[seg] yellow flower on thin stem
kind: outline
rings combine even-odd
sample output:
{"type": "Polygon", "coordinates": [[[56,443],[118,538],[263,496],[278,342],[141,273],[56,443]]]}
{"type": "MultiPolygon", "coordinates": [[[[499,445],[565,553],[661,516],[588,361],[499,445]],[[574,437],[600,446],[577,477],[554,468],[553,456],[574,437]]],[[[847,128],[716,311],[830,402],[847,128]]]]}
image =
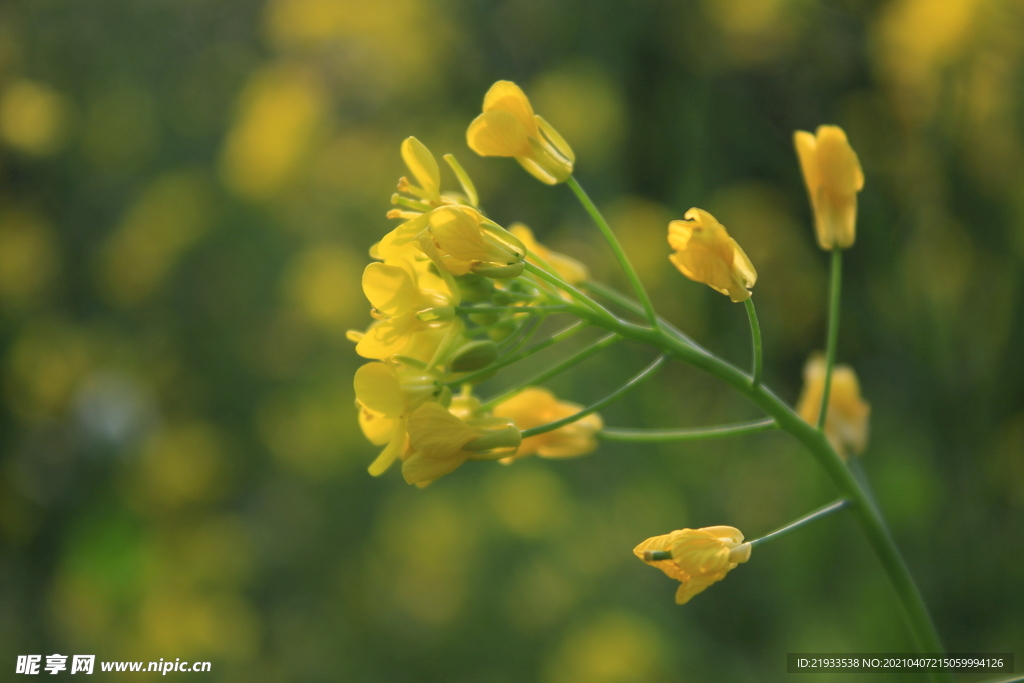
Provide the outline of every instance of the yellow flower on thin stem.
{"type": "Polygon", "coordinates": [[[516,237],[497,224],[482,216],[476,209],[466,206],[445,206],[430,212],[426,231],[420,237],[420,247],[437,265],[453,275],[464,275],[470,272],[487,277],[500,278],[512,278],[522,272],[526,249],[516,237]]]}
{"type": "Polygon", "coordinates": [[[553,251],[535,240],[532,230],[523,223],[513,223],[509,228],[509,232],[520,240],[527,250],[527,261],[543,267],[547,264],[566,282],[574,285],[586,281],[589,277],[589,271],[583,263],[569,256],[553,251]]]}
{"type": "Polygon", "coordinates": [[[364,271],[362,282],[364,293],[373,307],[371,314],[378,320],[363,335],[358,335],[357,353],[366,358],[383,360],[397,353],[428,363],[437,348],[449,334],[454,326],[462,325],[451,307],[459,302],[451,293],[443,280],[427,271],[428,261],[416,262],[400,258],[369,264],[364,271]]]}
{"type": "Polygon", "coordinates": [[[513,452],[520,442],[520,432],[510,420],[498,418],[483,418],[464,420],[437,403],[425,403],[418,408],[409,416],[408,425],[410,452],[405,456],[402,468],[403,476],[408,483],[423,486],[456,469],[468,460],[493,460],[513,452]]]}
{"type": "MultiPolygon", "coordinates": [[[[833,368],[828,410],[823,431],[839,455],[845,459],[851,454],[858,454],[866,448],[869,434],[870,405],[862,399],[858,380],[853,369],[846,365],[838,365],[833,368]]],[[[825,380],[826,362],[821,353],[814,353],[804,366],[804,386],[796,408],[799,415],[810,424],[816,425],[819,419],[825,380]]]]}
{"type": "Polygon", "coordinates": [[[855,238],[857,203],[857,193],[863,188],[864,178],[858,157],[851,147],[843,130],[839,126],[823,125],[817,128],[816,135],[802,130],[794,132],[794,142],[814,213],[817,239],[820,247],[825,250],[844,249],[853,245],[855,238]]]}
{"type": "Polygon", "coordinates": [[[757,278],[757,273],[743,250],[716,219],[706,211],[695,207],[686,212],[684,219],[670,222],[668,228],[668,243],[676,252],[668,257],[681,273],[692,280],[706,284],[721,293],[729,296],[733,302],[742,302],[751,296],[749,289],[753,287],[757,278]]]}
{"type": "Polygon", "coordinates": [[[467,143],[471,149],[481,156],[513,157],[533,176],[545,183],[553,185],[567,180],[572,174],[575,156],[568,144],[546,120],[535,114],[527,97],[517,85],[509,81],[498,81],[489,89],[484,98],[483,111],[470,125],[467,131],[467,143]]]}
{"type": "Polygon", "coordinates": [[[711,585],[724,579],[728,572],[750,559],[752,545],[743,542],[744,535],[737,529],[727,526],[716,526],[699,529],[680,529],[665,535],[650,538],[634,548],[634,554],[644,562],[660,569],[668,576],[681,582],[675,596],[676,604],[684,604],[711,585]],[[657,553],[671,552],[671,559],[655,559],[657,553]]]}
{"type": "MultiPolygon", "coordinates": [[[[597,447],[596,433],[604,426],[599,414],[594,413],[557,429],[524,439],[517,452],[502,462],[507,462],[534,454],[548,458],[567,458],[587,454],[597,447]]],[[[528,387],[514,396],[498,404],[493,411],[494,416],[511,419],[520,430],[532,429],[574,415],[582,410],[583,406],[574,403],[557,400],[552,392],[543,387],[528,387]]]]}
{"type": "Polygon", "coordinates": [[[378,476],[388,469],[395,459],[407,452],[409,444],[407,427],[410,414],[426,402],[439,400],[441,396],[440,384],[435,373],[424,372],[392,362],[371,362],[357,369],[353,381],[360,424],[365,436],[375,445],[387,445],[368,469],[371,475],[378,476]]]}

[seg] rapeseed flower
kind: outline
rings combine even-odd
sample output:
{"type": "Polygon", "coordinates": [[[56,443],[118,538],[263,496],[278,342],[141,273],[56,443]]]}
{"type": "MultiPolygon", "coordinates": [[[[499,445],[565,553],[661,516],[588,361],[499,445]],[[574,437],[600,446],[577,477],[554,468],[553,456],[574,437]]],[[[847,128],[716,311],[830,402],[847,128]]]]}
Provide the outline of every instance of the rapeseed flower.
{"type": "MultiPolygon", "coordinates": [[[[563,458],[579,456],[593,451],[597,445],[596,434],[604,425],[599,415],[593,413],[557,429],[523,439],[518,451],[506,460],[507,462],[534,454],[548,458],[563,458]]],[[[570,402],[557,400],[552,392],[543,387],[528,387],[514,396],[498,404],[493,411],[493,416],[511,419],[520,430],[530,429],[574,415],[582,410],[583,406],[570,402]]]]}
{"type": "Polygon", "coordinates": [[[420,236],[420,248],[438,265],[453,275],[464,275],[470,272],[487,277],[502,278],[514,277],[522,272],[526,249],[519,239],[494,222],[487,219],[474,208],[466,206],[445,206],[434,210],[429,215],[426,231],[420,236]]]}
{"type": "Polygon", "coordinates": [[[509,232],[521,241],[527,251],[527,261],[542,266],[546,264],[552,268],[561,279],[570,284],[578,284],[589,279],[589,271],[583,263],[569,256],[553,251],[535,240],[532,230],[523,223],[515,223],[509,227],[509,232]]]}
{"type": "Polygon", "coordinates": [[[517,85],[509,81],[497,81],[486,93],[483,104],[483,111],[470,125],[467,131],[467,143],[470,148],[481,156],[513,157],[533,176],[545,183],[553,185],[567,180],[572,174],[575,156],[568,144],[546,120],[535,114],[527,97],[517,85]]]}
{"type": "Polygon", "coordinates": [[[794,142],[814,213],[817,239],[820,247],[825,250],[850,248],[855,240],[857,201],[856,194],[863,188],[864,178],[858,157],[851,147],[843,130],[839,126],[823,125],[817,128],[816,135],[802,130],[794,133],[794,142]]]}
{"type": "Polygon", "coordinates": [[[676,604],[684,604],[711,585],[725,578],[729,571],[750,559],[751,545],[743,542],[744,535],[737,529],[727,526],[715,526],[698,529],[680,529],[665,535],[650,538],[634,548],[634,554],[644,562],[660,569],[668,576],[681,582],[675,596],[676,604]],[[671,559],[653,559],[652,552],[671,552],[671,559]]]}
{"type": "Polygon", "coordinates": [[[706,211],[695,207],[686,212],[684,219],[670,222],[668,228],[668,243],[676,252],[668,257],[680,272],[692,280],[706,284],[721,293],[729,295],[733,302],[744,301],[751,296],[749,289],[755,285],[757,273],[743,250],[716,219],[706,211]]]}
{"type": "MultiPolygon", "coordinates": [[[[833,369],[824,433],[840,456],[845,459],[851,454],[858,454],[866,448],[869,434],[870,405],[862,399],[858,379],[853,369],[846,365],[837,365],[833,369]]],[[[804,420],[813,425],[817,424],[819,419],[825,382],[826,360],[819,352],[811,356],[804,367],[804,385],[796,410],[804,420]]]]}

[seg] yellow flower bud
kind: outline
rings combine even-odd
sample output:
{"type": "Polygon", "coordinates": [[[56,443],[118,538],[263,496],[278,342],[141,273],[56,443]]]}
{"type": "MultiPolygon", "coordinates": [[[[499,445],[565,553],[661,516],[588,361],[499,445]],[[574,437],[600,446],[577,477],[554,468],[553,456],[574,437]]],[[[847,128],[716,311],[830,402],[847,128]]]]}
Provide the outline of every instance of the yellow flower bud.
{"type": "Polygon", "coordinates": [[[553,185],[568,179],[572,173],[575,156],[565,140],[542,118],[534,113],[527,97],[517,85],[509,81],[499,81],[494,83],[485,96],[482,113],[470,125],[467,131],[467,143],[471,149],[482,156],[514,157],[524,168],[542,182],[553,185]]]}
{"type": "Polygon", "coordinates": [[[677,604],[684,604],[711,585],[725,578],[729,571],[750,559],[751,545],[743,542],[744,535],[737,529],[727,526],[716,526],[699,529],[680,529],[665,535],[650,538],[634,548],[634,554],[649,565],[659,568],[668,576],[681,582],[675,597],[677,604]],[[653,559],[652,552],[671,552],[672,559],[653,559]]]}
{"type": "Polygon", "coordinates": [[[668,257],[681,273],[692,280],[706,284],[722,294],[729,295],[733,302],[744,301],[750,297],[749,289],[756,283],[757,274],[746,254],[720,223],[707,211],[695,207],[687,211],[683,220],[671,221],[668,227],[668,243],[676,252],[668,257]]]}
{"type": "MultiPolygon", "coordinates": [[[[869,434],[870,405],[861,398],[859,383],[854,371],[848,365],[838,365],[833,368],[828,407],[824,428],[825,434],[839,455],[845,459],[851,454],[858,454],[866,448],[869,434]]],[[[811,356],[804,367],[804,385],[796,410],[804,420],[813,425],[817,424],[819,419],[825,380],[826,360],[819,352],[811,356]]]]}
{"type": "MultiPolygon", "coordinates": [[[[564,458],[584,455],[594,450],[597,445],[595,434],[604,426],[600,416],[594,413],[557,429],[524,439],[517,452],[508,461],[535,454],[548,458],[564,458]]],[[[493,411],[494,416],[511,419],[520,430],[534,428],[578,413],[584,407],[574,403],[557,400],[552,392],[542,387],[528,387],[511,398],[497,405],[493,411]]]]}
{"type": "Polygon", "coordinates": [[[864,178],[858,157],[849,144],[845,133],[839,126],[823,125],[818,127],[815,135],[805,131],[794,132],[794,142],[814,213],[818,243],[822,249],[847,248],[853,245],[855,238],[857,203],[856,194],[863,188],[864,178]]]}
{"type": "Polygon", "coordinates": [[[519,272],[510,272],[516,268],[521,272],[526,250],[518,238],[482,216],[476,209],[466,206],[444,206],[429,213],[427,233],[421,237],[421,248],[449,272],[454,275],[463,275],[470,272],[492,277],[514,277],[519,272]]]}
{"type": "Polygon", "coordinates": [[[509,227],[509,232],[520,240],[527,250],[527,261],[536,263],[536,258],[550,265],[565,282],[574,285],[589,280],[589,272],[586,266],[575,259],[560,253],[553,251],[536,241],[530,228],[523,223],[515,223],[509,227]]]}

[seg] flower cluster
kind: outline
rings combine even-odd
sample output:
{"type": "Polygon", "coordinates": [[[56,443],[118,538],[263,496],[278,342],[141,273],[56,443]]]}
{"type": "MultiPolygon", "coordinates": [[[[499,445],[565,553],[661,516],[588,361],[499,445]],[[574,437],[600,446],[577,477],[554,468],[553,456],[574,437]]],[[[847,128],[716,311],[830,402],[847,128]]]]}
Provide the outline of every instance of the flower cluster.
{"type": "MultiPolygon", "coordinates": [[[[356,370],[354,385],[360,426],[369,442],[384,447],[368,471],[379,476],[399,459],[406,482],[423,486],[470,460],[510,460],[536,453],[544,457],[566,457],[588,453],[596,447],[594,433],[601,428],[601,419],[594,414],[545,433],[522,440],[521,431],[575,414],[582,406],[559,401],[547,390],[531,386],[486,409],[472,393],[472,382],[461,382],[472,374],[477,382],[502,353],[512,351],[534,331],[545,314],[537,307],[564,303],[563,292],[523,273],[527,262],[545,268],[572,285],[588,278],[586,266],[539,244],[528,227],[517,223],[509,231],[483,214],[473,182],[452,155],[443,156],[461,186],[461,193],[442,192],[440,167],[430,150],[413,136],[402,142],[400,154],[413,179],[401,177],[388,217],[402,221],[369,250],[375,261],[365,268],[361,282],[374,322],[365,330],[348,332],[359,355],[372,361],[356,370]],[[462,386],[461,393],[454,396],[450,388],[462,386]]],[[[512,83],[500,82],[486,95],[483,114],[469,128],[470,145],[481,154],[514,156],[532,173],[546,182],[565,179],[572,170],[572,151],[546,121],[535,115],[525,95],[512,83]]]]}

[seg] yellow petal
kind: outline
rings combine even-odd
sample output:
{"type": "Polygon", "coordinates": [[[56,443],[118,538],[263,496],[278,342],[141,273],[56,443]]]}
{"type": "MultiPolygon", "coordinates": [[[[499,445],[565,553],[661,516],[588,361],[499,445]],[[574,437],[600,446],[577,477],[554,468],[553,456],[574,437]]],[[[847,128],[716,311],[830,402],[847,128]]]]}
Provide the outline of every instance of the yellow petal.
{"type": "Polygon", "coordinates": [[[359,406],[359,425],[364,435],[372,444],[380,446],[388,443],[394,434],[395,428],[399,421],[395,419],[385,417],[383,414],[375,412],[364,406],[359,406]]]}
{"type": "Polygon", "coordinates": [[[467,130],[467,144],[473,151],[482,156],[511,157],[530,154],[530,139],[526,130],[514,115],[504,111],[492,111],[481,114],[472,122],[467,130]]]}
{"type": "Polygon", "coordinates": [[[429,221],[430,233],[442,251],[460,261],[487,261],[487,247],[481,232],[479,213],[470,207],[456,206],[445,206],[431,212],[429,221]]]}
{"type": "Polygon", "coordinates": [[[392,369],[386,364],[379,362],[374,362],[361,366],[356,372],[354,378],[354,387],[357,400],[365,406],[378,413],[391,418],[397,418],[404,412],[405,404],[401,387],[397,377],[392,369]]]}
{"type": "Polygon", "coordinates": [[[817,168],[816,153],[817,142],[814,135],[806,131],[795,131],[794,136],[794,142],[804,179],[812,198],[819,184],[819,176],[817,168]]]}
{"type": "Polygon", "coordinates": [[[470,454],[462,449],[468,443],[478,437],[479,433],[439,404],[427,402],[410,415],[408,428],[410,443],[413,453],[403,464],[402,470],[404,479],[411,484],[432,481],[456,469],[465,462],[470,454]]]}
{"type": "Polygon", "coordinates": [[[362,281],[362,287],[365,295],[375,309],[389,316],[394,316],[409,310],[418,293],[417,289],[408,270],[396,264],[382,263],[371,263],[364,270],[362,281]]]}
{"type": "Polygon", "coordinates": [[[405,425],[406,419],[399,420],[393,435],[387,446],[379,455],[369,467],[368,472],[373,476],[378,476],[386,471],[407,446],[407,435],[405,425]]]}
{"type": "Polygon", "coordinates": [[[538,135],[532,107],[528,99],[521,89],[514,83],[510,81],[496,81],[485,95],[482,111],[486,113],[494,111],[504,112],[512,115],[518,120],[526,134],[534,137],[538,135]]]}
{"type": "Polygon", "coordinates": [[[822,125],[818,127],[816,153],[820,185],[826,187],[831,194],[850,196],[863,188],[864,178],[858,157],[849,144],[845,132],[837,126],[822,125]]]}
{"type": "Polygon", "coordinates": [[[432,197],[439,197],[440,181],[440,176],[438,164],[428,148],[416,138],[411,136],[404,140],[401,146],[401,154],[404,161],[422,188],[432,197]]]}

